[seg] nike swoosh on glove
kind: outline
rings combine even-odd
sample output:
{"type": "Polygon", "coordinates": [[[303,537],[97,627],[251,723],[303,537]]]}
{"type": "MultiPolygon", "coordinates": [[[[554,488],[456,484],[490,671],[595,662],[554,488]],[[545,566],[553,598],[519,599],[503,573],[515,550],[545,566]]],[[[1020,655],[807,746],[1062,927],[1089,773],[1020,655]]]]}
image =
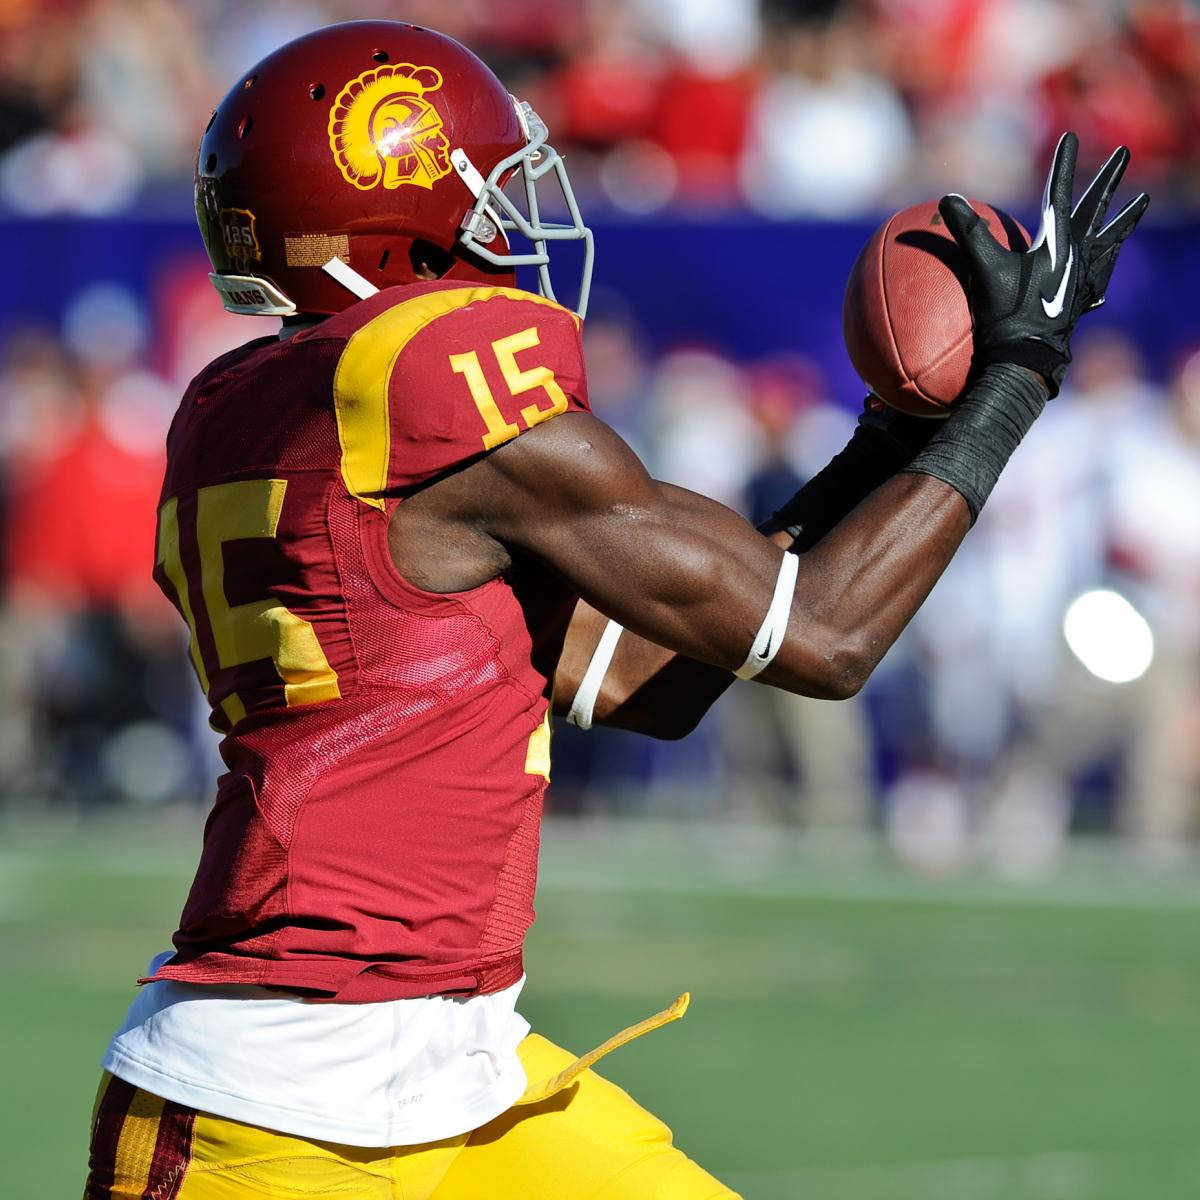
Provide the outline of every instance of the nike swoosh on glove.
{"type": "Polygon", "coordinates": [[[1029,250],[1011,250],[999,243],[964,197],[954,194],[943,197],[938,207],[946,226],[968,259],[975,333],[975,369],[994,363],[1014,363],[1043,375],[1053,397],[1058,392],[1071,357],[1069,340],[1079,316],[1104,304],[1105,292],[1121,246],[1148,207],[1150,197],[1142,192],[1105,225],[1108,206],[1130,159],[1128,148],[1122,146],[1113,152],[1072,211],[1071,202],[1079,139],[1067,132],[1059,141],[1044,191],[1041,228],[1029,250]]]}

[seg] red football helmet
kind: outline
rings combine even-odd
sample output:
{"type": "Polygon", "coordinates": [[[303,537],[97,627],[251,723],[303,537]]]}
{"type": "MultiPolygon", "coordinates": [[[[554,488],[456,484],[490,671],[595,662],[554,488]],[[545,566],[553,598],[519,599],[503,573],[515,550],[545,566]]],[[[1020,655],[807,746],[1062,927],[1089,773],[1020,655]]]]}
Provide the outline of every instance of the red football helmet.
{"type": "Polygon", "coordinates": [[[537,265],[542,294],[554,298],[548,267],[550,241],[582,240],[585,250],[577,312],[586,310],[592,264],[592,238],[580,215],[562,159],[546,142],[547,128],[529,107],[512,97],[489,68],[458,42],[431,30],[391,21],[358,21],[327,27],[288,43],[247,72],[216,109],[201,140],[196,172],[196,206],[200,230],[215,272],[211,277],[228,311],[257,315],[334,314],[379,288],[414,282],[422,260],[444,278],[512,285],[516,266],[537,265]],[[569,223],[542,221],[536,185],[552,174],[565,200],[569,223]],[[502,189],[519,170],[523,184],[524,211],[502,189]],[[507,233],[517,232],[533,244],[529,253],[513,253],[507,233]]]}

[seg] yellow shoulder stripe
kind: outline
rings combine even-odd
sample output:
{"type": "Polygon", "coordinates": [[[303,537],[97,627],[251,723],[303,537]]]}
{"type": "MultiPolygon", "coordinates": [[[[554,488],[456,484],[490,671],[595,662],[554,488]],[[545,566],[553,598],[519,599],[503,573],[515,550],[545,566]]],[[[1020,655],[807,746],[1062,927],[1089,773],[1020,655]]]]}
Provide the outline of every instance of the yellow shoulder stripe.
{"type": "Polygon", "coordinates": [[[392,372],[401,353],[416,335],[437,319],[474,303],[499,298],[528,301],[567,311],[554,301],[515,289],[502,287],[471,286],[426,294],[395,305],[357,330],[349,339],[336,366],[333,388],[343,479],[351,495],[383,511],[389,472],[391,445],[389,394],[392,372]]]}

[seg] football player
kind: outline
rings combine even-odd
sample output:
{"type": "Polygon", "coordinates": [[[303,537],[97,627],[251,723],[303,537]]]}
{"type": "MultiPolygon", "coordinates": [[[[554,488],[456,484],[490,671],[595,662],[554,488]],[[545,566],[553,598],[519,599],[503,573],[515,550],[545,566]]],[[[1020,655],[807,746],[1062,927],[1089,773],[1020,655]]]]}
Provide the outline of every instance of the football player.
{"type": "Polygon", "coordinates": [[[979,374],[945,422],[921,421],[871,407],[846,449],[760,532],[712,500],[657,482],[588,405],[579,333],[591,271],[591,238],[542,121],[463,46],[428,29],[383,21],[325,27],[282,48],[241,77],[209,121],[198,154],[195,203],[216,287],[229,311],[282,317],[282,329],[217,359],[191,383],[172,425],[158,521],[156,579],[189,628],[191,661],[211,705],[226,764],[172,952],[158,956],[103,1062],[86,1196],[173,1200],[290,1196],[698,1200],[734,1194],[673,1147],[669,1129],[590,1068],[606,1051],[682,1014],[686,998],[579,1059],[532,1032],[516,1011],[532,903],[552,709],[585,727],[597,720],[667,738],[685,733],[736,676],[831,700],[856,692],[943,571],[1012,451],[1063,377],[1074,320],[1100,302],[1119,247],[1147,204],[1142,196],[1106,226],[1103,213],[1129,156],[1119,150],[1071,213],[1075,139],[1064,138],[1050,176],[1043,234],[1027,254],[1000,249],[964,201],[947,197],[942,213],[973,263],[979,374]],[[554,301],[547,262],[553,244],[580,241],[583,271],[574,312],[554,301]],[[514,268],[537,267],[541,295],[515,289],[514,268]],[[545,220],[542,187],[555,187],[565,221],[545,220]]]}

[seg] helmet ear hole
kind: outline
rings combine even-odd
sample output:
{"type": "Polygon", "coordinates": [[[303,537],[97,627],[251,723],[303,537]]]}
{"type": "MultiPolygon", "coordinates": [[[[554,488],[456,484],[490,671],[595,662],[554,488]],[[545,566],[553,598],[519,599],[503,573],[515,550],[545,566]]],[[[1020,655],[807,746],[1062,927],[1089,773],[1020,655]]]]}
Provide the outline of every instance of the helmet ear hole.
{"type": "Polygon", "coordinates": [[[417,273],[423,264],[439,278],[446,274],[454,262],[453,254],[424,239],[414,239],[410,246],[409,255],[412,272],[417,273]]]}
{"type": "Polygon", "coordinates": [[[207,157],[205,161],[205,172],[210,174],[215,170],[218,159],[216,152],[211,152],[207,157]]]}
{"type": "Polygon", "coordinates": [[[389,54],[386,50],[378,49],[371,54],[371,58],[378,63],[385,63],[389,61],[389,54]]]}

